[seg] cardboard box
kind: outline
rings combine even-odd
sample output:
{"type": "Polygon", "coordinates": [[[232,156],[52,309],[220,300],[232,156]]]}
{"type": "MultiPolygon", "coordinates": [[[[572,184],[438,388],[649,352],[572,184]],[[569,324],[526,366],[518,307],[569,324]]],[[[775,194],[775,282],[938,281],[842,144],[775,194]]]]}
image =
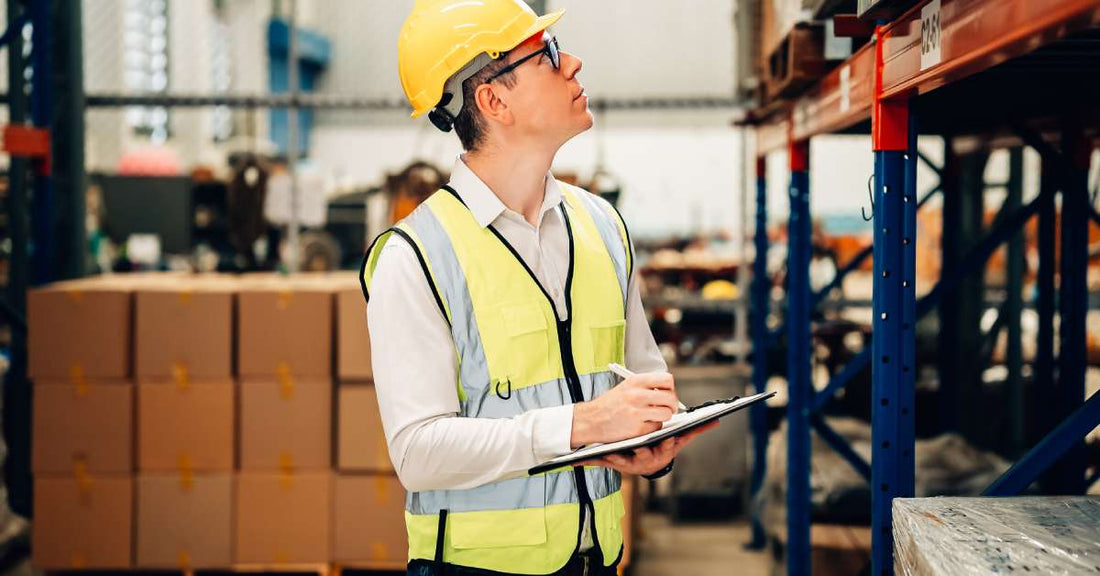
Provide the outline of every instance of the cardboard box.
{"type": "Polygon", "coordinates": [[[232,382],[218,383],[190,383],[186,385],[155,383],[140,383],[137,388],[138,401],[137,468],[142,471],[171,471],[182,470],[205,471],[228,471],[234,468],[236,390],[232,382]]]}
{"type": "Polygon", "coordinates": [[[351,286],[341,285],[336,297],[337,307],[337,374],[340,381],[367,381],[373,379],[370,344],[366,315],[366,302],[361,289],[357,282],[351,286]]]}
{"type": "Polygon", "coordinates": [[[332,386],[330,381],[318,380],[299,381],[289,380],[282,382],[241,382],[240,464],[241,470],[262,470],[275,471],[287,469],[306,470],[329,469],[332,459],[332,386]]]}
{"type": "Polygon", "coordinates": [[[133,483],[131,476],[86,476],[79,479],[72,477],[37,477],[34,482],[34,503],[35,517],[32,526],[32,564],[39,569],[117,569],[130,567],[132,563],[131,538],[132,534],[133,483]]]}
{"type": "Polygon", "coordinates": [[[226,567],[232,565],[232,520],[234,488],[234,475],[227,473],[210,475],[142,474],[137,479],[136,565],[143,568],[226,567]]]}
{"type": "Polygon", "coordinates": [[[393,467],[389,455],[378,406],[375,387],[366,383],[365,385],[341,385],[338,391],[337,468],[343,471],[393,472],[393,467]]]}
{"type": "Polygon", "coordinates": [[[131,375],[130,365],[132,302],[132,291],[122,283],[86,280],[59,283],[29,291],[27,304],[28,336],[28,376],[34,380],[86,380],[125,379],[131,375]]]}
{"type": "Polygon", "coordinates": [[[634,539],[638,532],[640,525],[640,514],[636,514],[639,508],[640,496],[637,486],[637,476],[623,474],[621,480],[621,493],[624,503],[625,514],[621,520],[621,526],[623,537],[623,551],[620,566],[625,567],[631,564],[634,545],[634,539]]]}
{"type": "Polygon", "coordinates": [[[133,384],[117,383],[84,385],[41,383],[34,386],[32,468],[34,474],[49,473],[71,475],[75,472],[91,474],[129,473],[133,471],[134,413],[133,384]]]}
{"type": "Polygon", "coordinates": [[[330,535],[332,500],[332,477],[330,471],[286,474],[244,472],[239,475],[236,512],[236,536],[235,555],[237,563],[321,563],[330,561],[330,535]]]}
{"type": "Polygon", "coordinates": [[[256,279],[242,284],[238,296],[238,372],[241,378],[270,378],[286,374],[296,377],[332,377],[333,289],[319,281],[256,279]]]}
{"type": "Polygon", "coordinates": [[[181,281],[169,285],[144,287],[136,292],[135,300],[135,375],[138,380],[188,379],[194,381],[227,379],[232,377],[232,334],[233,288],[228,282],[198,281],[181,281]]]}
{"type": "Polygon", "coordinates": [[[407,534],[404,516],[406,492],[396,477],[391,475],[338,475],[335,480],[334,535],[333,559],[337,562],[369,563],[379,568],[400,569],[406,565],[408,556],[407,534]]]}

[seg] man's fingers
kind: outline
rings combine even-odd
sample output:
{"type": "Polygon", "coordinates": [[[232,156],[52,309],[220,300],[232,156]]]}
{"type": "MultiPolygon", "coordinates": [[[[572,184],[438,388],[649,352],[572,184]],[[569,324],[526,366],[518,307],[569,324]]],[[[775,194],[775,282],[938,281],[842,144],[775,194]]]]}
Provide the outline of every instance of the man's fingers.
{"type": "Polygon", "coordinates": [[[636,386],[651,389],[670,390],[674,390],[674,380],[670,373],[640,373],[629,378],[619,385],[636,386]]]}
{"type": "Polygon", "coordinates": [[[645,390],[640,396],[647,405],[666,407],[674,413],[678,410],[678,400],[676,394],[670,390],[645,390]]]}
{"type": "Polygon", "coordinates": [[[664,406],[654,406],[641,410],[641,414],[645,421],[650,422],[664,422],[670,419],[673,413],[671,408],[664,406]]]}
{"type": "Polygon", "coordinates": [[[639,449],[635,449],[635,454],[631,456],[619,454],[613,454],[605,456],[605,459],[611,467],[623,472],[629,472],[638,467],[638,463],[644,461],[645,457],[638,454],[639,449]]]}

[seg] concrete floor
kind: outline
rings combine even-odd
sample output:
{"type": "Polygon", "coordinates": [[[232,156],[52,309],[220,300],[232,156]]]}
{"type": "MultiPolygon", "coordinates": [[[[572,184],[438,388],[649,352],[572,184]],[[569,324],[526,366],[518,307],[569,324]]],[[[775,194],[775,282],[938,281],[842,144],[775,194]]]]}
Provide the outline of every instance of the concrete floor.
{"type": "Polygon", "coordinates": [[[743,544],[750,540],[750,529],[747,520],[723,523],[706,523],[672,524],[667,515],[647,514],[642,519],[642,539],[638,542],[630,575],[635,576],[767,576],[770,564],[765,552],[752,552],[744,550],[743,544]]]}

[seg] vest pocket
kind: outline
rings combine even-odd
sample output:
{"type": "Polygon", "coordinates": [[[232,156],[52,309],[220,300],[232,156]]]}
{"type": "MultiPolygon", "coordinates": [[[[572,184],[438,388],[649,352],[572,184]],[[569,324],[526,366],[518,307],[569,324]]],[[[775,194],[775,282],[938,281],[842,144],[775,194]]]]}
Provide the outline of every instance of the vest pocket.
{"type": "Polygon", "coordinates": [[[550,339],[547,319],[539,307],[511,304],[501,306],[501,314],[508,337],[508,347],[513,352],[509,354],[507,375],[511,380],[513,388],[521,388],[541,382],[550,360],[550,339]]]}
{"type": "Polygon", "coordinates": [[[596,324],[590,327],[590,333],[592,344],[592,363],[601,370],[609,363],[623,363],[625,340],[625,319],[596,324]]]}
{"type": "Polygon", "coordinates": [[[510,510],[473,512],[453,514],[449,517],[449,537],[453,549],[476,549],[541,545],[547,542],[545,511],[542,507],[510,510]]]}

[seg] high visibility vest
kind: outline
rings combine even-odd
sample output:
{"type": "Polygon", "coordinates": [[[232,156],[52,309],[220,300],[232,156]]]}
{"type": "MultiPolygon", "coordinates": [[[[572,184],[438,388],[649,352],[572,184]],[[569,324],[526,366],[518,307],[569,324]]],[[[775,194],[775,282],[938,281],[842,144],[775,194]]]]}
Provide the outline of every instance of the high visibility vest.
{"type": "MultiPolygon", "coordinates": [[[[609,390],[615,382],[607,364],[623,363],[626,301],[633,256],[625,225],[612,206],[583,190],[560,183],[564,200],[558,207],[568,231],[571,258],[565,286],[568,320],[559,321],[550,297],[512,247],[492,226],[482,228],[454,190],[447,187],[435,193],[409,216],[376,239],[364,258],[360,280],[368,298],[371,278],[384,244],[395,234],[404,238],[414,249],[443,316],[449,324],[458,359],[456,378],[461,418],[510,418],[531,410],[590,400],[609,390]]],[[[610,566],[620,557],[622,548],[621,518],[624,514],[620,474],[605,467],[567,467],[542,474],[509,479],[465,490],[435,490],[409,493],[405,504],[410,558],[511,573],[550,574],[562,568],[579,546],[582,505],[604,564],[610,566]]]]}

